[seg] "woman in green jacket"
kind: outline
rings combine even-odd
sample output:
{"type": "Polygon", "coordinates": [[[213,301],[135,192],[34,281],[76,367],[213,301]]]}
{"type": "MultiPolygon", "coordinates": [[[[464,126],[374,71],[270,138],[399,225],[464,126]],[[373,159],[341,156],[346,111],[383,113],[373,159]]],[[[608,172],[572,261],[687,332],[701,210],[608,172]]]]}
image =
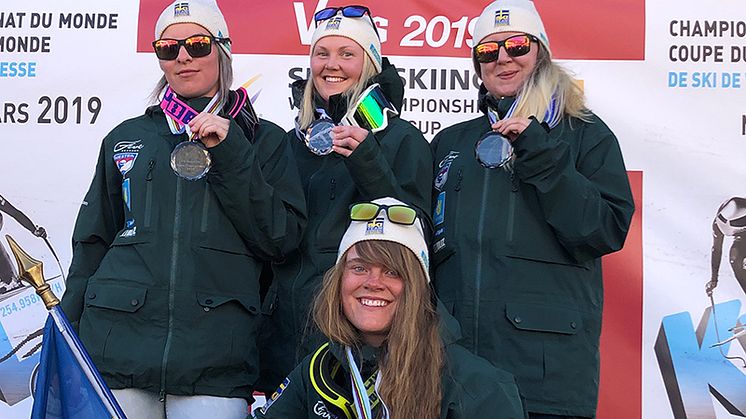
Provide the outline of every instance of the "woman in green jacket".
{"type": "Polygon", "coordinates": [[[321,417],[347,419],[380,418],[467,419],[476,418],[515,419],[525,418],[521,401],[513,376],[498,369],[454,343],[448,332],[441,334],[434,295],[430,287],[428,253],[421,222],[414,209],[393,198],[385,198],[352,206],[349,213],[352,220],[340,243],[337,262],[326,274],[314,304],[314,320],[329,341],[303,360],[284,381],[265,406],[254,412],[255,418],[309,419],[321,417]]]}
{"type": "Polygon", "coordinates": [[[324,272],[334,265],[337,247],[347,225],[349,205],[356,202],[391,196],[410,203],[425,214],[430,212],[430,185],[432,173],[432,156],[427,142],[419,131],[408,122],[396,116],[391,110],[401,109],[404,87],[396,70],[381,54],[381,45],[368,8],[359,6],[322,9],[315,16],[317,27],[313,35],[310,53],[311,77],[294,84],[293,88],[299,109],[296,128],[286,134],[300,173],[308,209],[308,222],[300,247],[282,263],[273,265],[274,281],[265,298],[263,309],[266,321],[263,325],[261,345],[263,389],[271,393],[294,366],[322,342],[321,334],[310,329],[310,302],[318,290],[324,272]],[[356,106],[362,94],[376,83],[380,87],[366,95],[365,106],[356,106]],[[358,120],[362,114],[381,118],[370,120],[358,120]],[[318,138],[310,134],[322,133],[318,138]]]}
{"type": "Polygon", "coordinates": [[[257,330],[260,319],[259,279],[264,262],[281,259],[298,244],[305,211],[300,182],[279,126],[257,118],[244,90],[229,91],[232,81],[230,38],[225,19],[213,0],[180,0],[166,7],[156,23],[154,49],[164,76],[157,87],[160,105],[149,107],[144,115],[120,123],[103,141],[94,178],[79,213],[73,236],[73,258],[62,306],[69,319],[78,326],[80,337],[126,414],[133,418],[244,417],[258,376],[257,330]]]}
{"type": "Polygon", "coordinates": [[[603,295],[601,257],[622,248],[635,209],[619,145],[612,131],[585,106],[582,90],[561,67],[552,61],[549,40],[534,4],[528,0],[499,0],[487,6],[475,24],[473,56],[475,68],[483,83],[480,92],[480,108],[485,115],[444,129],[431,143],[435,154],[433,237],[434,284],[439,297],[461,324],[466,348],[516,375],[532,418],[561,417],[595,417],[599,376],[599,348],[603,295]]]}

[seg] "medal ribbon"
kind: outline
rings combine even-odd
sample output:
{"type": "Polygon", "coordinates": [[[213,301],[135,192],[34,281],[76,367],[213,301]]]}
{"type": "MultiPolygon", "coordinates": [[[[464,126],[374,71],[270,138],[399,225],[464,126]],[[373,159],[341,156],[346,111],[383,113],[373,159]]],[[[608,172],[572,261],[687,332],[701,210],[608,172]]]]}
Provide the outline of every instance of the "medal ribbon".
{"type": "MultiPolygon", "coordinates": [[[[542,121],[549,125],[550,129],[556,127],[559,123],[561,119],[561,115],[557,101],[556,95],[552,95],[551,100],[542,121]]],[[[500,120],[498,113],[490,107],[487,107],[487,115],[490,121],[490,124],[493,124],[500,120]]],[[[510,118],[514,112],[521,97],[517,97],[505,115],[504,119],[510,118]]]]}
{"type": "MultiPolygon", "coordinates": [[[[176,135],[186,132],[189,136],[189,140],[194,140],[196,137],[196,133],[192,133],[188,125],[189,122],[200,113],[179,98],[171,88],[167,86],[163,94],[160,105],[165,114],[166,120],[172,133],[176,135]]],[[[222,106],[222,102],[217,94],[216,94],[207,105],[203,111],[209,113],[216,114],[222,106]]]]}
{"type": "Polygon", "coordinates": [[[388,409],[383,401],[377,394],[380,383],[381,377],[380,371],[377,372],[375,384],[372,390],[373,394],[369,394],[368,386],[363,382],[362,377],[355,361],[350,347],[346,345],[345,350],[350,372],[352,388],[352,392],[356,413],[358,419],[373,419],[372,406],[375,406],[380,401],[383,407],[383,419],[389,419],[389,414],[388,409]],[[371,405],[371,396],[375,401],[371,405]]]}

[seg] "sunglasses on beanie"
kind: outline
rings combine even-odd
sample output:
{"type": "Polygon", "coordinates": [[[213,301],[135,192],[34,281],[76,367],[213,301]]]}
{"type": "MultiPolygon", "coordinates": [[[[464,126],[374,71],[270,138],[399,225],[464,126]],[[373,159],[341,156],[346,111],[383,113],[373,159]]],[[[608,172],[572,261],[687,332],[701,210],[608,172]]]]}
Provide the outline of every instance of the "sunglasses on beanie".
{"type": "Polygon", "coordinates": [[[520,34],[505,39],[501,41],[489,41],[478,44],[474,48],[474,55],[478,63],[489,63],[498,60],[501,45],[505,50],[509,57],[513,58],[525,55],[530,51],[531,46],[531,42],[539,42],[538,38],[527,34],[520,34]]]}
{"type": "Polygon", "coordinates": [[[163,60],[173,60],[177,58],[181,47],[183,46],[189,55],[194,58],[204,57],[210,54],[212,49],[212,45],[214,42],[231,44],[230,38],[219,38],[208,35],[194,35],[184,39],[176,39],[164,38],[156,40],[152,44],[155,52],[158,59],[163,60]]]}
{"type": "Polygon", "coordinates": [[[418,216],[415,209],[409,206],[400,204],[396,205],[386,205],[368,202],[353,204],[350,208],[350,217],[352,221],[369,221],[374,220],[382,209],[385,210],[388,220],[394,223],[404,225],[413,225],[418,216]]]}
{"type": "Polygon", "coordinates": [[[337,7],[329,7],[319,11],[314,14],[314,19],[317,27],[320,22],[330,19],[335,16],[341,11],[343,17],[360,18],[367,14],[371,20],[372,25],[377,36],[379,36],[376,25],[372,21],[373,18],[368,7],[357,5],[349,5],[351,6],[337,7]]]}

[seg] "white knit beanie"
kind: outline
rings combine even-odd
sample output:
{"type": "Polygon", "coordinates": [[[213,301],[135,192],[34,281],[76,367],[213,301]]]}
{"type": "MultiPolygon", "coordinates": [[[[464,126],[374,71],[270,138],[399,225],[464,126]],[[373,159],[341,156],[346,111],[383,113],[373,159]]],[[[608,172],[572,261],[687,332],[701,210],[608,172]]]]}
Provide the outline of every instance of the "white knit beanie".
{"type": "MultiPolygon", "coordinates": [[[[428,283],[430,282],[429,269],[429,256],[420,219],[416,219],[414,225],[404,225],[391,222],[381,209],[374,220],[366,221],[352,221],[340,242],[337,263],[349,249],[358,242],[373,240],[383,240],[398,243],[406,247],[413,252],[422,265],[428,283]]],[[[384,205],[407,205],[394,198],[380,198],[371,202],[384,205]]]]}
{"type": "MultiPolygon", "coordinates": [[[[164,31],[171,25],[179,23],[194,23],[203,27],[209,31],[212,36],[219,38],[229,38],[229,31],[224,17],[215,0],[177,0],[165,8],[156,22],[155,31],[155,39],[161,38],[164,31]]],[[[230,43],[222,43],[216,43],[221,46],[230,58],[231,56],[231,50],[230,43]]]]}
{"type": "Polygon", "coordinates": [[[315,46],[319,39],[328,36],[342,36],[351,39],[361,46],[373,62],[378,74],[382,71],[381,43],[374,28],[374,24],[369,15],[365,15],[357,18],[343,16],[340,11],[337,15],[327,20],[319,22],[317,27],[313,34],[310,51],[312,55],[315,46]]]}
{"type": "Polygon", "coordinates": [[[488,36],[496,33],[505,32],[520,32],[532,35],[539,39],[551,56],[549,40],[540,16],[532,0],[496,0],[487,6],[482,12],[475,25],[473,38],[475,46],[488,36]]]}

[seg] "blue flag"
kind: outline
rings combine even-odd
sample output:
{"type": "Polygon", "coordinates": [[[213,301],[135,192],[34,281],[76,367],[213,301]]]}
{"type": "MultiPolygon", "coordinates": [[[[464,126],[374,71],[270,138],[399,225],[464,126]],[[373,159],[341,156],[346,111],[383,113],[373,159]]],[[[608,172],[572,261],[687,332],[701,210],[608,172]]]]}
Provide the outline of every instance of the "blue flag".
{"type": "Polygon", "coordinates": [[[76,419],[126,418],[124,414],[96,369],[61,309],[56,306],[51,309],[45,325],[38,377],[35,386],[34,402],[31,419],[47,418],[76,419]]]}

